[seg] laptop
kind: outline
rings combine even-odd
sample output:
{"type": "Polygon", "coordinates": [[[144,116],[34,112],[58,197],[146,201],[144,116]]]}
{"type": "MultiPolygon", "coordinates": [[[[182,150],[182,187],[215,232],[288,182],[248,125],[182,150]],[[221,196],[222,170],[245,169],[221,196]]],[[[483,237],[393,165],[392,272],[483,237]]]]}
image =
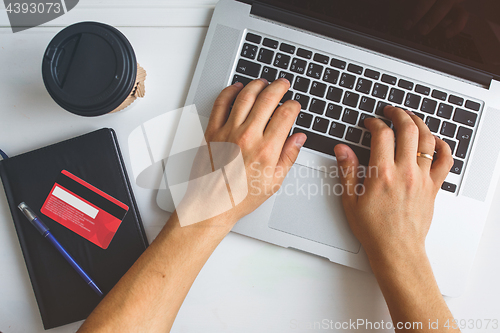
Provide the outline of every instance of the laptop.
{"type": "MultiPolygon", "coordinates": [[[[451,38],[446,38],[440,26],[426,36],[419,33],[418,27],[406,30],[402,20],[412,14],[411,2],[358,0],[240,0],[221,0],[216,7],[187,98],[186,105],[194,104],[205,126],[217,96],[224,87],[236,82],[247,83],[261,76],[271,82],[283,76],[293,84],[281,102],[291,99],[299,101],[302,109],[290,133],[306,132],[308,139],[280,192],[254,212],[237,223],[234,232],[283,247],[295,249],[326,258],[335,263],[363,270],[370,270],[366,254],[349,228],[341,202],[340,179],[330,174],[337,166],[333,148],[340,143],[348,144],[356,153],[362,165],[368,166],[371,134],[364,128],[364,119],[377,116],[391,125],[390,121],[384,118],[382,110],[388,104],[410,110],[423,119],[431,131],[448,143],[453,151],[454,165],[436,199],[434,217],[426,242],[429,259],[442,294],[454,297],[461,295],[465,288],[500,174],[500,141],[497,134],[500,121],[500,33],[495,23],[488,22],[474,6],[474,1],[464,1],[461,8],[466,25],[451,38]]],[[[159,191],[158,203],[165,201],[165,191],[159,191]]]]}

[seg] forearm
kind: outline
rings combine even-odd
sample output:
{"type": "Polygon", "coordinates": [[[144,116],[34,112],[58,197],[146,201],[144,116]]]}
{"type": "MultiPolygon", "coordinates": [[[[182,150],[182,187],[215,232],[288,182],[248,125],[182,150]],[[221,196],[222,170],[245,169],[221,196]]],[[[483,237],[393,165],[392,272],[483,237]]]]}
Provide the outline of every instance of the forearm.
{"type": "Polygon", "coordinates": [[[394,326],[397,332],[459,332],[459,330],[449,329],[443,326],[448,322],[448,327],[453,327],[453,317],[441,294],[436,282],[428,259],[424,249],[416,250],[401,249],[404,256],[389,255],[382,259],[378,259],[372,262],[372,266],[390,311],[394,326]],[[438,328],[430,325],[437,322],[438,328]],[[409,325],[405,328],[404,324],[409,325]]]}
{"type": "Polygon", "coordinates": [[[162,231],[151,245],[105,298],[88,318],[78,332],[166,332],[170,330],[179,309],[197,275],[214,250],[230,229],[227,223],[219,223],[215,220],[207,221],[184,227],[180,227],[176,214],[173,214],[162,231]]]}

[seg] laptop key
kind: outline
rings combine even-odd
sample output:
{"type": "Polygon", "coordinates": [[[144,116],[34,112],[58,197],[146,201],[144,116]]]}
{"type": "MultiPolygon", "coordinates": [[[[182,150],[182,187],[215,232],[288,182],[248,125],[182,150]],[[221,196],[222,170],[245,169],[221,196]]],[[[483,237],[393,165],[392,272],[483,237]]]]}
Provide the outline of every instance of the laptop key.
{"type": "Polygon", "coordinates": [[[441,122],[439,119],[428,116],[425,122],[431,132],[436,133],[439,131],[440,124],[441,122]]]}
{"type": "Polygon", "coordinates": [[[356,85],[356,91],[366,94],[368,94],[370,93],[373,82],[371,81],[360,77],[356,85]]]}
{"type": "Polygon", "coordinates": [[[463,159],[467,156],[467,152],[471,141],[473,132],[470,128],[460,127],[459,129],[456,137],[459,141],[457,150],[455,154],[455,156],[459,157],[459,158],[463,159]]]}
{"type": "Polygon", "coordinates": [[[415,84],[411,82],[403,79],[400,79],[398,85],[401,88],[409,90],[413,90],[414,85],[415,84]]]}
{"type": "Polygon", "coordinates": [[[443,101],[446,101],[447,97],[447,94],[443,92],[438,90],[434,90],[432,93],[432,97],[443,101]]]}
{"type": "Polygon", "coordinates": [[[372,137],[370,132],[368,131],[366,131],[363,136],[363,138],[361,144],[367,147],[371,147],[371,137],[372,137]]]}
{"type": "Polygon", "coordinates": [[[449,122],[444,121],[441,129],[440,134],[451,138],[454,138],[457,127],[457,125],[449,122]]]}
{"type": "Polygon", "coordinates": [[[269,82],[273,82],[275,81],[278,74],[278,73],[277,69],[265,66],[262,71],[261,76],[261,78],[263,78],[267,80],[269,82]]]}
{"type": "Polygon", "coordinates": [[[457,185],[446,182],[443,182],[441,189],[452,193],[455,193],[457,188],[457,185]]]}
{"type": "Polygon", "coordinates": [[[303,127],[308,128],[311,126],[313,120],[313,116],[310,114],[302,112],[300,112],[296,120],[296,124],[299,126],[303,127]]]}
{"type": "Polygon", "coordinates": [[[359,99],[360,96],[357,94],[347,91],[346,91],[344,95],[344,97],[343,104],[355,108],[357,107],[359,99]]]}
{"type": "Polygon", "coordinates": [[[343,90],[332,86],[330,86],[326,97],[327,99],[336,102],[340,102],[343,94],[343,90]]]}
{"type": "Polygon", "coordinates": [[[415,87],[415,91],[420,94],[424,95],[429,96],[430,94],[431,89],[428,87],[422,85],[418,85],[415,87]]]}
{"type": "Polygon", "coordinates": [[[335,156],[334,147],[339,144],[345,144],[349,146],[354,152],[357,156],[361,165],[368,166],[370,157],[370,150],[365,148],[347,143],[331,137],[327,137],[316,133],[299,128],[295,128],[293,133],[303,133],[307,135],[308,139],[304,145],[304,147],[323,153],[333,156],[335,156]]]}
{"type": "Polygon", "coordinates": [[[477,114],[458,108],[456,108],[455,113],[453,120],[459,123],[473,127],[475,126],[477,118],[477,114]]]}
{"type": "Polygon", "coordinates": [[[366,69],[364,75],[369,78],[376,80],[378,80],[380,77],[380,73],[376,71],[370,69],[366,69]]]}
{"type": "Polygon", "coordinates": [[[454,164],[452,168],[451,167],[451,172],[455,174],[460,175],[462,171],[464,164],[464,162],[460,160],[454,159],[454,164]]]}
{"type": "Polygon", "coordinates": [[[321,54],[316,53],[314,56],[314,61],[327,65],[329,63],[330,59],[329,57],[321,54]]]}
{"type": "Polygon", "coordinates": [[[351,109],[346,108],[344,111],[344,116],[343,114],[342,120],[343,122],[348,123],[352,125],[356,125],[358,118],[359,112],[351,109]]]}
{"type": "Polygon", "coordinates": [[[340,73],[339,71],[329,68],[327,68],[323,77],[323,81],[333,84],[335,84],[339,81],[338,80],[340,73]]]}
{"type": "Polygon", "coordinates": [[[340,138],[343,138],[344,135],[346,130],[346,126],[343,124],[332,121],[331,127],[329,133],[332,136],[340,138]]]}
{"type": "Polygon", "coordinates": [[[306,110],[307,110],[308,105],[310,100],[310,97],[309,96],[298,93],[296,93],[294,99],[300,103],[301,105],[301,109],[306,110]]]}
{"type": "Polygon", "coordinates": [[[310,105],[309,111],[313,112],[314,113],[322,115],[324,112],[326,106],[326,102],[318,99],[313,98],[310,105]]]}
{"type": "Polygon", "coordinates": [[[296,90],[306,93],[308,92],[311,80],[308,79],[303,77],[297,76],[293,88],[296,90]]]}
{"type": "Polygon", "coordinates": [[[281,100],[281,103],[285,103],[287,101],[292,99],[293,97],[293,92],[289,90],[283,97],[281,100]]]}
{"type": "Polygon", "coordinates": [[[292,61],[290,68],[290,71],[301,74],[304,74],[306,70],[307,62],[304,60],[296,58],[295,57],[292,61]]]}
{"type": "Polygon", "coordinates": [[[345,70],[347,63],[344,61],[338,59],[332,58],[330,65],[333,67],[343,70],[345,70]]]}
{"type": "Polygon", "coordinates": [[[262,62],[267,64],[271,64],[273,61],[274,56],[274,52],[270,50],[263,48],[261,48],[258,57],[257,61],[262,62]]]}
{"type": "Polygon", "coordinates": [[[327,87],[327,85],[316,81],[315,80],[311,86],[310,93],[310,94],[323,98],[325,94],[327,87]]]}
{"type": "Polygon", "coordinates": [[[297,51],[297,56],[308,59],[311,59],[313,54],[313,52],[300,48],[297,51]]]}
{"type": "Polygon", "coordinates": [[[347,70],[352,73],[360,75],[363,73],[363,67],[353,64],[349,64],[347,70]]]}
{"type": "Polygon", "coordinates": [[[235,75],[233,79],[232,84],[234,84],[238,82],[242,83],[245,86],[252,81],[252,79],[239,75],[235,75]]]}
{"type": "Polygon", "coordinates": [[[292,84],[294,80],[294,76],[293,74],[282,71],[281,71],[279,75],[279,78],[283,78],[287,79],[290,83],[291,84],[292,84]]]}
{"type": "Polygon", "coordinates": [[[382,77],[381,81],[388,84],[395,85],[397,83],[397,79],[396,77],[385,74],[383,74],[382,77]]]}
{"type": "Polygon", "coordinates": [[[372,116],[366,113],[361,113],[359,120],[358,126],[366,129],[364,122],[365,120],[370,118],[374,118],[374,116],[372,116]]]}
{"type": "Polygon", "coordinates": [[[465,104],[465,107],[471,110],[475,111],[479,111],[481,107],[481,104],[468,100],[467,101],[465,104]]]}
{"type": "Polygon", "coordinates": [[[263,45],[270,48],[275,49],[277,49],[279,45],[279,43],[278,41],[267,38],[264,38],[263,45]]]}
{"type": "Polygon", "coordinates": [[[316,117],[314,120],[313,126],[313,130],[323,133],[326,133],[328,130],[329,124],[329,120],[326,119],[321,117],[316,117]]]}
{"type": "Polygon", "coordinates": [[[405,94],[405,92],[401,90],[394,88],[392,88],[389,97],[389,101],[390,101],[396,104],[402,104],[405,94]]]}
{"type": "Polygon", "coordinates": [[[295,52],[296,47],[295,46],[284,43],[282,43],[280,47],[280,51],[286,52],[287,53],[294,54],[295,52]]]}
{"type": "Polygon", "coordinates": [[[249,59],[254,60],[257,54],[258,46],[246,43],[245,43],[242,50],[241,55],[241,56],[249,59]]]}
{"type": "Polygon", "coordinates": [[[447,138],[443,138],[443,141],[447,143],[450,147],[452,154],[454,154],[456,146],[456,142],[448,139],[447,138]]]}
{"type": "Polygon", "coordinates": [[[357,128],[349,127],[346,134],[346,140],[357,144],[360,142],[362,134],[362,130],[357,128]]]}
{"type": "Polygon", "coordinates": [[[262,37],[258,35],[251,33],[247,33],[246,38],[246,40],[253,43],[260,44],[262,37]]]}
{"type": "Polygon", "coordinates": [[[310,63],[307,72],[307,76],[317,79],[321,79],[321,76],[323,72],[324,67],[323,66],[312,63],[310,63]]]}
{"type": "Polygon", "coordinates": [[[439,107],[437,115],[440,117],[447,119],[450,119],[452,115],[453,111],[453,107],[447,104],[441,103],[439,107]]]}
{"type": "Polygon", "coordinates": [[[385,107],[390,105],[390,104],[383,102],[379,101],[377,105],[376,112],[375,112],[377,115],[384,116],[384,111],[385,107]]]}
{"type": "Polygon", "coordinates": [[[424,120],[425,116],[424,114],[414,111],[412,112],[421,119],[424,120]]]}
{"type": "Polygon", "coordinates": [[[240,59],[237,66],[236,71],[239,73],[248,75],[253,77],[256,78],[259,76],[262,65],[255,63],[242,59],[240,59]]]}
{"type": "Polygon", "coordinates": [[[364,96],[361,99],[361,101],[359,107],[361,110],[366,111],[372,113],[374,110],[375,105],[376,101],[374,99],[364,96]]]}
{"type": "Polygon", "coordinates": [[[289,63],[290,65],[291,58],[290,56],[280,53],[278,53],[275,58],[274,65],[276,67],[283,69],[288,69],[289,63]]]}
{"type": "Polygon", "coordinates": [[[373,96],[381,99],[385,99],[387,96],[388,91],[389,87],[387,85],[379,84],[381,83],[376,83],[374,86],[374,88],[372,94],[373,96]]]}
{"type": "Polygon", "coordinates": [[[420,106],[421,96],[410,93],[408,93],[404,104],[406,107],[418,110],[419,106],[420,106]]]}
{"type": "Polygon", "coordinates": [[[326,112],[326,116],[333,119],[339,120],[343,109],[342,106],[336,104],[330,103],[329,102],[328,107],[326,112]]]}
{"type": "Polygon", "coordinates": [[[459,105],[457,106],[462,106],[464,102],[464,99],[460,97],[454,95],[450,95],[448,101],[452,104],[459,105]]]}
{"type": "Polygon", "coordinates": [[[437,102],[434,100],[426,98],[423,99],[422,105],[420,110],[426,113],[431,114],[435,114],[437,106],[437,102]]]}
{"type": "Polygon", "coordinates": [[[343,73],[340,80],[340,86],[343,87],[350,89],[353,89],[356,79],[357,78],[353,75],[345,73],[343,73]]]}

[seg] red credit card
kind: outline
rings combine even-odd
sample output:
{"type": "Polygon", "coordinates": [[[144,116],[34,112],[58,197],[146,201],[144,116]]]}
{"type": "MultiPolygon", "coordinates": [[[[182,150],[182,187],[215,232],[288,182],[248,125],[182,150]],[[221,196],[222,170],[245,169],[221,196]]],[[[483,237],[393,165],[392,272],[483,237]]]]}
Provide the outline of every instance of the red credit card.
{"type": "Polygon", "coordinates": [[[64,169],[57,179],[41,210],[42,213],[57,222],[93,243],[104,249],[108,247],[111,241],[124,218],[129,208],[121,202],[84,181],[64,169]]]}

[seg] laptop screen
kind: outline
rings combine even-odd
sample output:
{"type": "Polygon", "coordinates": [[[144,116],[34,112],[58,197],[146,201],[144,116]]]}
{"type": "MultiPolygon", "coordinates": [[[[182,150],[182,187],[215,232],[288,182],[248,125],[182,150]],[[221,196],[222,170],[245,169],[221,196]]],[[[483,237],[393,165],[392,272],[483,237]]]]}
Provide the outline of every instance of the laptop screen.
{"type": "Polygon", "coordinates": [[[331,23],[338,26],[422,52],[456,63],[488,73],[495,77],[500,77],[500,1],[495,0],[313,0],[259,0],[262,2],[325,22],[331,23]]]}

